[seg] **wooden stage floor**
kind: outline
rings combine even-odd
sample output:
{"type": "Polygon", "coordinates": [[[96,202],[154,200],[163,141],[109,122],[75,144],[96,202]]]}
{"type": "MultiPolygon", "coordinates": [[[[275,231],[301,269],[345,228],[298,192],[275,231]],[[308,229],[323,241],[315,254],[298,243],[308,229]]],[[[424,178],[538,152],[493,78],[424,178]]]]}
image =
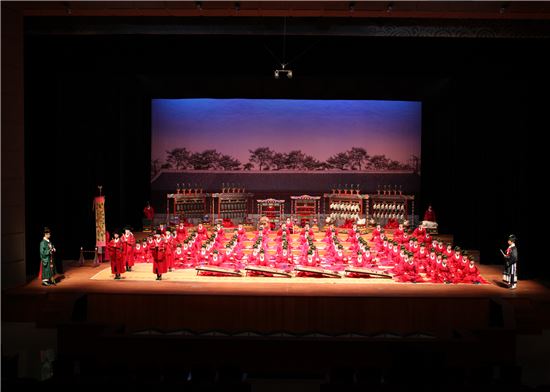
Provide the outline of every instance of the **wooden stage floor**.
{"type": "Polygon", "coordinates": [[[10,291],[22,293],[119,293],[202,295],[305,296],[394,297],[406,296],[419,297],[509,297],[514,298],[538,295],[550,295],[549,290],[535,280],[521,280],[514,291],[501,286],[502,267],[497,265],[479,265],[481,274],[490,284],[466,284],[400,283],[390,279],[378,278],[308,278],[248,277],[217,277],[197,276],[194,270],[176,270],[163,275],[163,281],[156,281],[150,264],[136,264],[134,271],[123,274],[121,280],[113,280],[108,262],[94,268],[88,260],[84,266],[76,266],[74,262],[65,264],[64,278],[55,286],[43,287],[37,278],[24,286],[10,291]]]}
{"type": "Polygon", "coordinates": [[[517,289],[510,290],[499,285],[502,274],[501,266],[480,265],[481,274],[491,283],[478,285],[466,284],[400,283],[385,279],[319,278],[272,278],[246,277],[236,278],[196,277],[193,270],[168,273],[165,280],[155,281],[151,264],[138,265],[137,272],[125,273],[122,280],[110,279],[110,266],[106,263],[98,267],[66,265],[64,279],[55,286],[45,287],[36,279],[21,287],[4,291],[2,297],[3,321],[22,322],[35,322],[39,325],[53,327],[72,323],[76,320],[86,320],[90,325],[123,326],[125,331],[136,331],[153,328],[162,331],[174,331],[183,329],[196,332],[223,331],[227,333],[289,331],[293,333],[319,332],[327,334],[353,333],[374,334],[384,330],[404,334],[422,332],[441,337],[450,337],[458,330],[482,330],[496,324],[510,331],[514,329],[539,331],[542,325],[550,325],[550,297],[550,290],[535,280],[520,280],[517,289]],[[96,279],[102,275],[108,279],[96,279]]]}

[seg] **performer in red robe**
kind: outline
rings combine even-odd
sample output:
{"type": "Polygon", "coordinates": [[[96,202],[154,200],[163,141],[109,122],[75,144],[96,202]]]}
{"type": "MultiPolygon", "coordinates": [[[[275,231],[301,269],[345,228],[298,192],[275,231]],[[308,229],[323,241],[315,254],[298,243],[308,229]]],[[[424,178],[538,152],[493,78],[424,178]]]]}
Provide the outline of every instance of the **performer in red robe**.
{"type": "Polygon", "coordinates": [[[206,238],[208,237],[206,228],[201,224],[203,223],[199,223],[197,228],[197,232],[198,240],[200,241],[208,239],[206,238]]]}
{"type": "Polygon", "coordinates": [[[154,216],[154,210],[152,206],[151,206],[149,202],[148,201],[143,211],[145,219],[149,220],[151,223],[149,224],[153,224],[154,216]]]}
{"type": "Polygon", "coordinates": [[[245,267],[246,263],[246,257],[244,252],[243,251],[244,247],[238,245],[234,247],[233,252],[235,263],[238,269],[241,269],[245,267]]]}
{"type": "Polygon", "coordinates": [[[187,237],[188,235],[187,229],[184,224],[184,223],[181,222],[178,226],[176,232],[177,230],[177,240],[179,244],[183,243],[187,237]]]}
{"type": "Polygon", "coordinates": [[[214,230],[218,235],[220,239],[225,240],[225,232],[221,224],[219,223],[217,223],[214,230]]]}
{"type": "Polygon", "coordinates": [[[314,236],[314,232],[313,231],[310,227],[309,223],[306,223],[303,229],[301,230],[300,235],[304,237],[308,237],[306,236],[312,237],[314,236]]]}
{"type": "Polygon", "coordinates": [[[413,244],[412,249],[408,250],[411,252],[415,255],[420,251],[419,241],[416,240],[416,238],[413,238],[413,244]]]}
{"type": "Polygon", "coordinates": [[[432,237],[429,232],[426,231],[426,235],[424,237],[424,242],[426,245],[430,245],[431,241],[432,241],[432,237]]]}
{"type": "Polygon", "coordinates": [[[434,211],[433,210],[431,205],[429,205],[424,215],[424,221],[436,222],[436,216],[434,211]]]}
{"type": "MultiPolygon", "coordinates": [[[[307,254],[308,255],[302,255],[299,260],[299,265],[304,266],[314,267],[318,267],[320,263],[319,257],[315,257],[314,252],[310,249],[307,254]]],[[[298,277],[317,277],[317,275],[308,272],[298,271],[296,275],[298,277]]]]}
{"type": "Polygon", "coordinates": [[[425,242],[426,230],[422,224],[421,224],[414,230],[413,235],[413,236],[417,238],[418,242],[425,242]]]}
{"type": "Polygon", "coordinates": [[[195,265],[206,265],[209,263],[209,259],[210,255],[207,252],[207,247],[206,245],[202,245],[200,252],[201,253],[196,254],[195,259],[195,265]]]}
{"type": "Polygon", "coordinates": [[[153,265],[153,271],[157,276],[156,280],[162,280],[162,275],[168,271],[166,259],[166,242],[162,236],[162,232],[159,228],[155,233],[155,237],[152,249],[153,265]]]}
{"type": "Polygon", "coordinates": [[[287,227],[285,223],[283,223],[280,228],[277,232],[277,236],[279,237],[283,235],[284,232],[287,236],[288,235],[290,234],[290,230],[287,227]]]}
{"type": "Polygon", "coordinates": [[[394,278],[399,282],[409,282],[416,283],[423,280],[418,273],[417,265],[414,261],[413,255],[410,251],[408,254],[406,252],[403,262],[394,268],[394,278]]]}
{"type": "Polygon", "coordinates": [[[398,244],[395,240],[391,248],[391,252],[388,258],[394,264],[400,260],[400,249],[398,244]]]}
{"type": "Polygon", "coordinates": [[[141,246],[141,255],[140,262],[142,262],[146,263],[150,262],[150,252],[149,247],[148,240],[144,238],[142,241],[141,246]]]}
{"type": "Polygon", "coordinates": [[[332,257],[330,259],[326,259],[328,269],[330,269],[334,271],[343,271],[347,266],[349,262],[349,258],[343,254],[343,246],[340,245],[337,250],[336,254],[332,257]]]}
{"type": "Polygon", "coordinates": [[[372,254],[369,247],[367,247],[364,252],[362,256],[362,258],[363,266],[368,267],[375,267],[377,264],[378,259],[372,254]]]}
{"type": "Polygon", "coordinates": [[[357,251],[355,257],[352,257],[351,262],[351,264],[355,267],[361,267],[359,268],[367,267],[370,265],[368,263],[364,258],[362,251],[357,251]]]}
{"type": "Polygon", "coordinates": [[[468,255],[463,253],[460,261],[454,265],[455,269],[455,282],[453,283],[461,283],[464,277],[465,271],[469,264],[469,257],[468,255]]]}
{"type": "Polygon", "coordinates": [[[180,268],[184,267],[184,265],[186,261],[187,244],[185,244],[185,252],[184,250],[181,243],[178,243],[174,252],[174,267],[176,268],[180,267],[180,268]]]}
{"type": "Polygon", "coordinates": [[[434,281],[438,283],[443,283],[448,284],[452,283],[454,279],[453,274],[454,276],[454,271],[450,265],[448,264],[447,257],[443,255],[441,264],[437,265],[435,277],[434,281]]]}
{"type": "Polygon", "coordinates": [[[162,235],[164,235],[166,231],[166,228],[164,223],[160,223],[159,226],[160,232],[161,230],[162,235]]]}
{"type": "Polygon", "coordinates": [[[196,244],[192,238],[188,243],[184,241],[183,245],[182,252],[184,256],[183,265],[184,268],[192,268],[196,266],[196,254],[198,253],[196,244]]]}
{"type": "Polygon", "coordinates": [[[260,225],[258,230],[262,235],[267,237],[268,235],[271,231],[271,225],[274,225],[274,223],[272,222],[265,225],[260,225]]]}
{"type": "Polygon", "coordinates": [[[426,249],[426,246],[423,242],[421,245],[420,243],[419,249],[415,256],[416,256],[417,259],[423,260],[427,258],[428,257],[428,253],[426,249]]]}
{"type": "Polygon", "coordinates": [[[237,233],[239,237],[239,240],[246,240],[246,232],[242,224],[239,224],[237,228],[237,233]]]}
{"type": "MultiPolygon", "coordinates": [[[[252,265],[268,267],[274,267],[273,263],[269,259],[269,255],[265,253],[264,249],[260,249],[258,255],[252,255],[248,262],[249,265],[252,265]]],[[[269,277],[274,276],[270,273],[267,273],[254,271],[247,271],[248,276],[265,276],[269,277]]]]}
{"type": "Polygon", "coordinates": [[[165,231],[164,239],[165,243],[165,257],[166,265],[168,269],[169,272],[173,271],[174,265],[174,254],[173,254],[175,246],[174,240],[171,233],[171,228],[167,227],[165,231]]]}
{"type": "Polygon", "coordinates": [[[142,261],[143,250],[142,247],[141,243],[138,241],[137,240],[134,250],[134,259],[135,263],[141,263],[142,261]]]}
{"type": "Polygon", "coordinates": [[[112,274],[114,274],[116,280],[121,279],[121,274],[125,272],[125,268],[123,254],[123,245],[121,239],[120,239],[118,230],[113,230],[113,239],[109,242],[108,249],[110,259],[111,267],[112,274]]]}
{"type": "Polygon", "coordinates": [[[373,230],[372,234],[371,241],[376,242],[380,237],[383,232],[383,229],[382,229],[380,224],[377,224],[376,228],[373,230]]]}
{"type": "Polygon", "coordinates": [[[250,260],[249,264],[251,264],[261,266],[267,266],[265,267],[271,266],[269,262],[269,256],[265,253],[264,249],[261,249],[258,254],[258,256],[250,260]]]}
{"type": "Polygon", "coordinates": [[[232,268],[237,269],[236,266],[235,260],[232,248],[228,244],[225,249],[225,253],[221,254],[220,256],[222,260],[222,266],[228,268],[232,268]]]}
{"type": "Polygon", "coordinates": [[[429,276],[431,282],[436,283],[443,283],[443,279],[440,279],[439,271],[441,267],[442,261],[443,261],[442,254],[437,254],[435,263],[431,266],[431,269],[428,276],[429,276]]]}
{"type": "Polygon", "coordinates": [[[147,238],[147,251],[148,249],[147,256],[147,262],[153,262],[152,249],[154,245],[154,237],[153,235],[149,235],[147,238]]]}
{"type": "MultiPolygon", "coordinates": [[[[217,249],[214,249],[207,265],[215,267],[226,267],[229,265],[223,265],[224,263],[224,259],[223,257],[217,249]]],[[[201,271],[200,273],[201,275],[214,276],[225,276],[225,274],[221,272],[217,272],[201,271]]],[[[236,267],[234,271],[238,270],[236,267]]]]}
{"type": "Polygon", "coordinates": [[[250,265],[258,265],[259,249],[260,248],[254,248],[252,252],[247,258],[247,264],[250,265]]]}
{"type": "MultiPolygon", "coordinates": [[[[350,263],[353,267],[357,267],[361,268],[369,266],[368,265],[368,263],[363,259],[363,255],[362,251],[359,251],[355,253],[355,257],[351,257],[350,262],[350,263]]],[[[354,272],[349,272],[346,276],[353,278],[361,278],[366,277],[361,274],[353,273],[354,272]]]]}
{"type": "Polygon", "coordinates": [[[384,238],[382,243],[375,243],[375,249],[377,250],[379,257],[386,257],[386,256],[388,252],[388,240],[385,238],[384,238]]]}
{"type": "Polygon", "coordinates": [[[400,251],[398,259],[395,260],[394,263],[395,266],[398,265],[403,262],[404,259],[407,252],[407,250],[405,246],[403,245],[400,246],[400,251]]]}
{"type": "Polygon", "coordinates": [[[474,258],[470,258],[467,269],[465,267],[464,274],[462,281],[464,283],[471,283],[475,284],[486,283],[488,282],[480,275],[478,267],[475,264],[474,258]]]}
{"type": "Polygon", "coordinates": [[[435,249],[431,248],[428,258],[425,260],[424,265],[424,270],[426,274],[426,276],[431,276],[432,272],[436,265],[437,257],[435,249]]]}
{"type": "Polygon", "coordinates": [[[348,230],[347,235],[348,233],[348,239],[357,237],[354,234],[358,232],[357,225],[356,223],[353,223],[352,227],[348,230]]]}
{"type": "Polygon", "coordinates": [[[448,259],[452,258],[453,254],[452,246],[451,244],[447,244],[447,246],[444,252],[443,251],[443,255],[447,256],[448,259]]]}
{"type": "Polygon", "coordinates": [[[210,260],[209,265],[216,266],[221,266],[222,262],[222,258],[220,257],[219,252],[216,248],[212,253],[212,256],[210,260]]]}
{"type": "Polygon", "coordinates": [[[145,207],[143,211],[143,222],[142,220],[143,227],[143,231],[150,231],[153,229],[154,221],[154,210],[151,206],[149,202],[147,202],[145,207]]]}
{"type": "Polygon", "coordinates": [[[456,246],[454,249],[454,253],[453,255],[449,262],[451,266],[456,268],[462,260],[462,252],[460,247],[456,246]]]}
{"type": "Polygon", "coordinates": [[[125,226],[125,232],[121,238],[123,245],[123,250],[124,264],[127,271],[131,271],[134,264],[134,250],[136,243],[135,237],[131,231],[129,226],[125,226]]]}
{"type": "Polygon", "coordinates": [[[283,247],[282,252],[278,254],[277,253],[276,262],[276,268],[284,270],[288,272],[290,271],[293,264],[293,260],[292,256],[286,247],[283,247]]]}
{"type": "Polygon", "coordinates": [[[325,231],[325,238],[332,238],[333,235],[338,235],[338,231],[334,228],[334,224],[332,223],[330,223],[328,228],[325,231]]]}
{"type": "Polygon", "coordinates": [[[445,250],[444,246],[443,241],[439,240],[438,241],[436,249],[436,252],[441,253],[443,253],[445,250]]]}
{"type": "Polygon", "coordinates": [[[404,230],[402,222],[401,224],[400,222],[398,227],[394,232],[393,237],[393,241],[398,241],[396,242],[401,243],[403,239],[404,230]]]}

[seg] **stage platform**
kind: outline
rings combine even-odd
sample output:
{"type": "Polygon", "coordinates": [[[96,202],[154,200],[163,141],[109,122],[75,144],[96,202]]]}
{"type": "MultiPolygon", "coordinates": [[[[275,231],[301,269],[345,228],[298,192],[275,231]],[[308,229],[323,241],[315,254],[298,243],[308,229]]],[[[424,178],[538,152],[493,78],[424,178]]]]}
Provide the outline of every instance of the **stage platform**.
{"type": "MultiPolygon", "coordinates": [[[[550,291],[537,281],[520,281],[516,290],[510,290],[501,286],[502,266],[490,265],[479,265],[481,274],[490,283],[477,284],[400,283],[388,278],[348,278],[264,277],[250,276],[234,277],[198,276],[194,269],[180,269],[164,274],[162,280],[157,281],[151,263],[136,263],[133,271],[122,274],[122,279],[114,280],[108,263],[93,266],[91,261],[86,261],[82,267],[77,261],[65,261],[64,266],[64,278],[55,286],[45,287],[36,279],[19,288],[5,291],[2,296],[3,314],[8,321],[35,321],[41,325],[56,325],[73,320],[76,316],[90,323],[111,326],[123,326],[127,332],[151,328],[169,332],[184,329],[199,333],[216,330],[231,334],[252,331],[263,333],[281,332],[302,333],[313,331],[326,334],[355,333],[376,334],[383,330],[401,333],[427,333],[437,336],[450,336],[457,330],[474,330],[487,328],[492,323],[509,326],[516,323],[516,314],[531,314],[532,309],[547,309],[550,302],[550,291]]],[[[314,234],[322,255],[324,232],[314,234]]],[[[347,234],[341,233],[339,237],[347,249],[347,234]]],[[[540,324],[531,320],[529,315],[525,328],[540,324]]],[[[273,238],[268,241],[268,252],[274,252],[273,238]]],[[[479,253],[469,251],[478,261],[479,253]]],[[[445,236],[445,241],[452,241],[452,236],[445,236]]],[[[136,237],[143,238],[144,233],[136,233],[136,237]]],[[[250,240],[253,233],[247,233],[250,240]]]]}
{"type": "Polygon", "coordinates": [[[76,300],[86,298],[86,320],[102,323],[126,325],[130,329],[155,327],[164,329],[185,328],[196,330],[296,330],[303,331],[320,330],[333,332],[347,330],[371,332],[387,328],[404,331],[418,330],[434,332],[441,329],[448,331],[454,327],[477,324],[484,325],[489,321],[491,304],[496,302],[506,307],[510,304],[530,306],[535,302],[550,303],[550,291],[537,281],[520,281],[516,290],[510,290],[500,286],[501,266],[480,265],[481,274],[491,283],[482,285],[466,284],[400,283],[381,278],[363,279],[341,278],[197,277],[193,270],[182,270],[165,274],[164,280],[156,281],[150,264],[137,264],[136,271],[123,274],[123,280],[110,279],[110,268],[107,263],[96,267],[86,264],[80,267],[68,262],[63,279],[55,286],[43,287],[37,279],[20,288],[5,291],[2,297],[4,314],[14,319],[43,321],[47,324],[71,319],[76,300]]]}
{"type": "Polygon", "coordinates": [[[514,364],[515,352],[508,347],[517,334],[539,334],[550,327],[550,290],[534,280],[520,280],[516,291],[499,286],[502,270],[500,266],[480,265],[481,273],[491,283],[483,285],[460,285],[399,283],[384,279],[278,278],[245,277],[239,278],[197,277],[192,270],[167,273],[165,280],[156,281],[150,264],[138,265],[135,272],[125,273],[122,280],[97,278],[110,275],[108,263],[95,268],[88,263],[80,267],[68,261],[65,266],[64,279],[55,286],[43,287],[37,279],[22,287],[3,291],[2,299],[2,320],[8,323],[31,323],[40,329],[57,329],[59,355],[73,368],[75,360],[96,372],[116,372],[121,363],[137,375],[145,369],[179,370],[196,366],[220,367],[237,364],[248,372],[328,370],[335,366],[366,366],[391,368],[406,355],[416,360],[428,354],[440,365],[480,367],[495,363],[514,364]]]}
{"type": "Polygon", "coordinates": [[[56,286],[43,287],[37,279],[13,292],[40,293],[129,293],[203,295],[306,296],[319,296],[400,297],[405,296],[420,297],[424,296],[437,297],[462,296],[469,297],[476,296],[487,297],[498,296],[518,298],[544,287],[535,281],[522,281],[514,291],[501,286],[502,267],[495,265],[479,265],[482,276],[490,283],[486,284],[448,284],[424,282],[420,283],[402,283],[386,278],[349,278],[281,277],[244,276],[244,269],[242,277],[199,276],[194,269],[176,269],[163,275],[163,280],[157,281],[152,269],[152,263],[136,263],[132,271],[124,273],[121,280],[114,280],[108,262],[94,267],[89,260],[82,267],[75,261],[65,262],[65,271],[63,280],[56,286]]]}

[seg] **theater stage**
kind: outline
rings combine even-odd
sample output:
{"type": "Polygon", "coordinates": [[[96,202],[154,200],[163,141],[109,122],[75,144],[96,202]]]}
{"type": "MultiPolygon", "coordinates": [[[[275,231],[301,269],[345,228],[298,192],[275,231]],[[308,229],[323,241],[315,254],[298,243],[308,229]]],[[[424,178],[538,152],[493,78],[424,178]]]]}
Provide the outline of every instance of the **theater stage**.
{"type": "MultiPolygon", "coordinates": [[[[114,280],[108,262],[95,267],[91,261],[86,261],[82,267],[75,261],[64,263],[64,280],[57,287],[42,287],[38,281],[33,281],[26,287],[30,290],[38,289],[43,292],[60,292],[73,291],[89,293],[110,293],[173,294],[186,295],[263,296],[360,297],[396,297],[405,296],[420,297],[477,296],[486,297],[506,295],[507,291],[498,285],[502,276],[502,266],[479,265],[481,274],[490,284],[467,284],[400,283],[388,278],[377,277],[365,278],[339,278],[271,277],[245,276],[245,270],[242,277],[199,276],[194,269],[178,269],[164,274],[161,281],[157,281],[151,263],[136,263],[133,271],[124,273],[121,280],[114,280]]],[[[314,238],[322,258],[325,251],[324,232],[315,232],[314,238]]],[[[254,234],[250,230],[247,234],[245,254],[250,254],[254,234]]],[[[274,234],[270,234],[267,253],[274,254],[276,246],[274,234]]],[[[347,240],[347,235],[343,229],[338,236],[345,249],[349,248],[350,244],[347,240]]],[[[438,234],[437,238],[447,243],[453,243],[452,235],[438,234]]],[[[292,234],[290,240],[293,247],[297,246],[298,235],[292,234]]],[[[138,241],[146,238],[146,233],[138,232],[134,234],[138,241]]],[[[511,295],[518,295],[525,288],[521,286],[511,295]]],[[[478,261],[479,253],[475,251],[468,251],[478,261]]],[[[363,238],[368,241],[370,234],[362,234],[363,238]]],[[[227,231],[226,238],[230,238],[231,233],[227,231]]],[[[298,250],[292,250],[293,254],[297,255],[298,250]]],[[[391,267],[380,267],[385,271],[391,267]]],[[[392,236],[393,230],[387,231],[392,236]]]]}
{"type": "Polygon", "coordinates": [[[12,291],[20,293],[110,293],[119,294],[123,293],[204,295],[303,296],[390,297],[491,297],[518,298],[527,297],[546,290],[544,286],[534,280],[521,280],[516,290],[509,290],[501,285],[502,267],[497,265],[479,265],[480,273],[490,284],[449,284],[423,283],[401,283],[385,278],[316,278],[294,277],[290,278],[278,277],[229,277],[197,276],[195,269],[178,269],[163,275],[163,280],[157,282],[151,263],[139,263],[134,266],[134,271],[124,273],[121,280],[114,280],[108,262],[94,267],[90,260],[80,267],[76,261],[65,262],[65,271],[63,279],[56,286],[44,287],[37,278],[25,286],[12,291]]]}
{"type": "Polygon", "coordinates": [[[515,291],[498,286],[502,270],[500,266],[480,265],[481,273],[491,283],[484,285],[456,285],[399,283],[384,279],[276,278],[243,277],[239,278],[196,277],[193,271],[167,273],[166,280],[155,281],[150,264],[138,265],[136,272],[124,274],[123,280],[97,279],[100,274],[110,275],[108,263],[94,268],[89,261],[81,268],[73,262],[65,265],[64,279],[56,286],[43,287],[37,279],[20,288],[4,291],[2,298],[3,322],[34,322],[40,328],[58,328],[60,353],[68,357],[102,358],[101,365],[116,368],[121,362],[137,369],[160,355],[169,366],[237,363],[248,369],[259,371],[274,368],[272,362],[257,361],[258,355],[268,358],[284,358],[291,352],[292,356],[276,366],[293,370],[305,368],[317,369],[340,362],[345,365],[392,363],[399,357],[397,342],[412,346],[412,350],[444,353],[447,366],[463,361],[478,366],[498,360],[512,362],[515,354],[502,342],[509,342],[516,333],[538,333],[550,325],[550,291],[537,281],[521,279],[515,291]],[[182,279],[174,279],[180,273],[182,279]]]}
{"type": "Polygon", "coordinates": [[[152,328],[169,329],[186,328],[200,331],[216,329],[230,331],[321,331],[335,333],[343,331],[370,332],[383,330],[402,331],[428,331],[447,334],[453,327],[475,327],[489,324],[492,306],[496,304],[504,310],[515,305],[530,305],[541,299],[547,302],[550,297],[548,289],[536,281],[520,281],[516,290],[509,290],[500,286],[501,266],[480,265],[481,274],[491,283],[481,285],[465,284],[399,283],[388,279],[239,277],[233,278],[197,277],[192,270],[167,273],[165,280],[156,281],[150,264],[138,265],[135,272],[124,273],[122,280],[98,279],[98,276],[110,277],[109,264],[93,267],[88,261],[83,267],[76,266],[67,262],[64,278],[57,286],[43,287],[37,279],[23,287],[3,292],[3,309],[8,318],[43,321],[47,324],[72,319],[77,301],[83,298],[86,303],[86,320],[98,323],[124,325],[129,329],[152,328]]]}
{"type": "MultiPolygon", "coordinates": [[[[309,291],[309,295],[333,295],[326,286],[332,287],[339,286],[334,295],[338,295],[338,290],[342,290],[341,293],[355,293],[354,287],[379,286],[383,291],[389,286],[397,286],[403,284],[395,281],[390,277],[372,277],[353,278],[345,276],[341,272],[339,277],[307,277],[247,276],[245,270],[241,269],[242,276],[211,276],[201,275],[193,268],[186,269],[178,268],[171,272],[163,273],[162,280],[157,282],[152,263],[136,263],[131,272],[122,273],[121,280],[117,280],[116,284],[123,281],[129,284],[137,282],[148,282],[152,286],[164,283],[181,285],[184,292],[189,293],[187,287],[192,287],[196,291],[200,285],[215,285],[214,291],[223,290],[227,293],[234,291],[241,292],[241,286],[252,286],[248,289],[244,288],[245,292],[258,295],[267,294],[271,295],[287,292],[301,292],[305,293],[309,291]]],[[[103,265],[95,268],[98,272],[88,278],[94,281],[113,281],[114,277],[109,266],[103,265]]],[[[434,283],[424,282],[410,283],[410,285],[430,285],[434,283]]],[[[392,267],[380,267],[381,272],[390,271],[392,267]]],[[[472,286],[472,284],[458,284],[462,286],[472,286]]],[[[436,284],[440,287],[453,285],[436,284]]],[[[421,276],[426,278],[422,272],[421,276]]]]}

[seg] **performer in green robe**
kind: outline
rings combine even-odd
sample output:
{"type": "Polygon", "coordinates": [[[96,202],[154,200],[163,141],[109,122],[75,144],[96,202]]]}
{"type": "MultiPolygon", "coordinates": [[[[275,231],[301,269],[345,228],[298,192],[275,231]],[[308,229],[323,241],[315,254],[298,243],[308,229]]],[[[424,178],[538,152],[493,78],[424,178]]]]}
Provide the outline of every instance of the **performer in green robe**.
{"type": "Polygon", "coordinates": [[[45,228],[44,232],[44,236],[40,244],[40,258],[41,260],[40,273],[42,281],[42,285],[47,286],[54,284],[55,286],[54,274],[55,276],[55,267],[53,259],[53,255],[56,250],[50,240],[51,233],[49,229],[45,228]]]}

